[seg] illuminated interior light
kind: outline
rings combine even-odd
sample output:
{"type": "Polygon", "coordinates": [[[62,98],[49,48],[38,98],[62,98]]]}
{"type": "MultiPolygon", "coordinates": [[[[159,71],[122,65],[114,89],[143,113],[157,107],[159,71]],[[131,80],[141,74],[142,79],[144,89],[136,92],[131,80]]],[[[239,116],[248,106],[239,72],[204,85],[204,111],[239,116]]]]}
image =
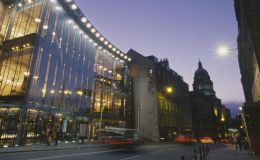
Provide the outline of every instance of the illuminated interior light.
{"type": "Polygon", "coordinates": [[[88,28],[90,28],[92,25],[89,23],[87,23],[86,26],[88,28]]]}
{"type": "Polygon", "coordinates": [[[87,22],[87,18],[86,17],[82,17],[81,19],[81,23],[82,21],[83,23],[87,22]]]}
{"type": "Polygon", "coordinates": [[[120,51],[118,50],[115,52],[118,54],[120,54],[120,51]]]}
{"type": "Polygon", "coordinates": [[[104,41],[104,37],[100,37],[100,40],[101,42],[104,41]]]}
{"type": "Polygon", "coordinates": [[[108,48],[112,48],[112,45],[110,44],[109,43],[108,48]]]}
{"type": "Polygon", "coordinates": [[[72,10],[76,10],[77,9],[77,5],[76,4],[72,4],[71,7],[72,10]]]}
{"type": "Polygon", "coordinates": [[[36,18],[34,19],[36,23],[40,23],[41,21],[41,19],[40,18],[36,18]]]}
{"type": "Polygon", "coordinates": [[[28,72],[24,72],[22,73],[26,76],[29,76],[31,74],[28,72]]]}
{"type": "Polygon", "coordinates": [[[112,73],[112,70],[109,70],[108,73],[112,73]]]}
{"type": "Polygon", "coordinates": [[[52,94],[56,93],[54,92],[56,91],[52,89],[50,92],[52,94]]]}
{"type": "Polygon", "coordinates": [[[128,58],[128,61],[131,62],[131,58],[128,58]]]}
{"type": "Polygon", "coordinates": [[[12,84],[14,82],[11,80],[6,80],[7,85],[8,84],[12,84]]]}
{"type": "Polygon", "coordinates": [[[32,78],[37,80],[39,77],[37,76],[35,76],[32,78]]]}
{"type": "Polygon", "coordinates": [[[67,4],[68,3],[72,2],[72,0],[66,0],[67,4]]]}
{"type": "Polygon", "coordinates": [[[104,67],[103,71],[107,71],[109,69],[105,68],[104,67]]]}
{"type": "Polygon", "coordinates": [[[96,37],[99,38],[100,37],[100,33],[96,33],[96,37]]]}
{"type": "Polygon", "coordinates": [[[54,32],[52,32],[52,35],[55,36],[57,34],[54,32]]]}
{"type": "Polygon", "coordinates": [[[18,3],[18,6],[21,7],[22,7],[22,3],[18,3]]]}
{"type": "Polygon", "coordinates": [[[43,88],[42,91],[44,95],[46,93],[46,89],[43,88]]]}
{"type": "Polygon", "coordinates": [[[127,59],[129,57],[125,56],[124,55],[124,59],[127,59]]]}
{"type": "Polygon", "coordinates": [[[68,23],[71,24],[74,22],[72,20],[68,20],[68,23]]]}
{"type": "Polygon", "coordinates": [[[122,53],[119,55],[122,57],[125,55],[122,53]]]}
{"type": "Polygon", "coordinates": [[[58,11],[62,10],[61,9],[61,7],[57,6],[56,9],[58,11]]]}
{"type": "Polygon", "coordinates": [[[94,42],[94,46],[97,46],[99,44],[95,43],[94,42]]]}
{"type": "Polygon", "coordinates": [[[94,29],[93,27],[91,30],[92,33],[95,33],[96,31],[95,27],[94,29]]]}
{"type": "Polygon", "coordinates": [[[64,94],[69,94],[69,92],[70,91],[66,90],[65,89],[64,94]]]}
{"type": "Polygon", "coordinates": [[[105,41],[104,44],[107,45],[108,45],[108,41],[105,41]]]}
{"type": "Polygon", "coordinates": [[[48,26],[47,25],[43,25],[43,29],[46,30],[48,29],[48,26]]]}
{"type": "Polygon", "coordinates": [[[82,94],[83,96],[83,91],[79,90],[78,92],[77,90],[77,94],[81,96],[82,94]]]}

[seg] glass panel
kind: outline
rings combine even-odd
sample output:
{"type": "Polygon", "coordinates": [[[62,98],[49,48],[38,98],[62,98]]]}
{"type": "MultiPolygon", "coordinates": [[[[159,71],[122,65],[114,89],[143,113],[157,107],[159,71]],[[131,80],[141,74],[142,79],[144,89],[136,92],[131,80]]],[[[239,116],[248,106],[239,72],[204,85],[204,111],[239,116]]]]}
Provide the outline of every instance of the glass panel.
{"type": "Polygon", "coordinates": [[[34,3],[29,4],[25,5],[22,7],[18,8],[18,11],[13,10],[13,14],[10,19],[9,22],[8,32],[7,35],[7,39],[12,39],[24,36],[32,33],[36,33],[38,29],[38,26],[41,21],[40,15],[41,13],[42,4],[34,2],[34,3]]]}
{"type": "Polygon", "coordinates": [[[28,76],[30,75],[29,71],[28,71],[32,53],[33,49],[33,47],[29,47],[23,49],[14,51],[9,53],[3,53],[0,59],[0,96],[10,96],[21,95],[25,93],[26,91],[28,76]]]}

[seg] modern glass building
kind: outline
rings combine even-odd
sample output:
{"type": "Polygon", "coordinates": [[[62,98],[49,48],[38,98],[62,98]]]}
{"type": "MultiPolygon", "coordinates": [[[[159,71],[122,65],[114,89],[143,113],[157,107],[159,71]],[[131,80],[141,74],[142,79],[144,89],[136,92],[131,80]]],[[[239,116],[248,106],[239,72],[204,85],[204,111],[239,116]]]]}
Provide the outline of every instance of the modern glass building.
{"type": "Polygon", "coordinates": [[[90,138],[95,138],[98,134],[98,129],[101,128],[115,126],[125,127],[128,123],[130,111],[129,71],[126,63],[132,60],[129,57],[104,37],[90,22],[83,14],[73,0],[1,0],[0,5],[0,146],[21,145],[32,143],[45,143],[48,137],[57,137],[62,140],[75,141],[80,135],[81,124],[86,124],[86,131],[90,138]]]}

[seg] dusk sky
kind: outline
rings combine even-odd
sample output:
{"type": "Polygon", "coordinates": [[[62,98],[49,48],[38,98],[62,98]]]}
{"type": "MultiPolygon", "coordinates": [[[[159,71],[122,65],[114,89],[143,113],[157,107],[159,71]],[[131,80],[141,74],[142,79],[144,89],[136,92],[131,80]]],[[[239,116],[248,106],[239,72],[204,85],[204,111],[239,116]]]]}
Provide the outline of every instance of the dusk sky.
{"type": "Polygon", "coordinates": [[[165,58],[169,59],[171,68],[180,74],[189,85],[191,91],[192,87],[194,73],[198,66],[198,60],[201,59],[203,66],[209,72],[211,79],[214,83],[214,87],[218,97],[224,101],[238,101],[243,102],[244,98],[242,88],[236,50],[227,57],[223,58],[218,57],[214,51],[217,46],[224,44],[228,45],[233,48],[236,48],[237,26],[233,4],[233,0],[75,0],[86,16],[100,32],[122,51],[126,52],[131,48],[144,55],[155,55],[160,59],[165,58]]]}

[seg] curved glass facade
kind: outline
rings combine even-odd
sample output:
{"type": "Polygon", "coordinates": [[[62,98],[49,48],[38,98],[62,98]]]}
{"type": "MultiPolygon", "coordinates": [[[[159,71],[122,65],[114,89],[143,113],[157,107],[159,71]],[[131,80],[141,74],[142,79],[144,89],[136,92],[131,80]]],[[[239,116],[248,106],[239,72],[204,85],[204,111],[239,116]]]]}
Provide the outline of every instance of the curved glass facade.
{"type": "Polygon", "coordinates": [[[127,124],[126,120],[129,118],[129,73],[125,61],[130,59],[114,47],[98,33],[93,34],[94,28],[90,28],[89,23],[85,26],[83,22],[88,21],[82,18],[83,15],[79,9],[70,6],[75,3],[61,0],[19,0],[15,1],[3,1],[1,5],[2,10],[0,17],[0,132],[0,145],[13,145],[17,144],[22,145],[26,143],[41,143],[46,142],[46,137],[54,137],[59,135],[59,139],[64,140],[76,140],[79,136],[79,127],[80,123],[88,123],[87,133],[91,134],[91,138],[97,137],[98,129],[106,127],[116,126],[125,127],[127,124]]]}

